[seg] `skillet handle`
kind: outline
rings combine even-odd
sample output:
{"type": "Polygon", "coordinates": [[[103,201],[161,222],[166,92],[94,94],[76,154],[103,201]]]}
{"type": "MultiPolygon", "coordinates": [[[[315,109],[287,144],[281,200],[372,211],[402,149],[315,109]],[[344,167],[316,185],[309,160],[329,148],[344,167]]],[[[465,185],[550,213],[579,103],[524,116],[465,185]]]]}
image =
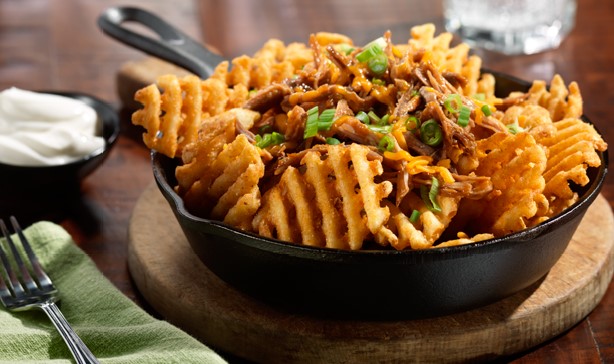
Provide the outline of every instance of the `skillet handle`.
{"type": "Polygon", "coordinates": [[[98,19],[98,25],[104,33],[123,43],[184,68],[202,78],[208,78],[213,72],[215,67],[224,60],[221,56],[211,52],[199,43],[154,14],[142,9],[131,7],[112,7],[103,12],[98,19]],[[138,33],[124,26],[124,23],[130,21],[139,23],[159,35],[160,39],[146,36],[138,33]]]}

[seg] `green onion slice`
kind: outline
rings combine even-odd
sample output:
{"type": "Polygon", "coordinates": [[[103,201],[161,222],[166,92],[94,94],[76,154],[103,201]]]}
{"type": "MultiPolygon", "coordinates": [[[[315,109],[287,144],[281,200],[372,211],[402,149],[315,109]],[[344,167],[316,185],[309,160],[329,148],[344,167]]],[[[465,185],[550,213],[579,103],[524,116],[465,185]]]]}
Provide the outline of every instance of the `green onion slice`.
{"type": "Polygon", "coordinates": [[[258,130],[259,134],[264,134],[268,132],[271,132],[273,128],[273,126],[269,124],[267,124],[259,127],[258,130]]]}
{"type": "Polygon", "coordinates": [[[481,108],[481,110],[485,116],[490,116],[492,113],[490,107],[487,105],[483,105],[481,108]]]}
{"type": "Polygon", "coordinates": [[[388,66],[388,59],[386,55],[384,54],[379,54],[370,58],[367,62],[367,66],[372,73],[378,76],[383,75],[385,72],[388,66]]]}
{"type": "Polygon", "coordinates": [[[305,126],[304,135],[304,139],[308,138],[313,137],[317,134],[318,130],[318,106],[315,106],[307,111],[307,120],[305,126]]]}
{"type": "Polygon", "coordinates": [[[444,107],[451,113],[458,113],[461,109],[462,105],[462,101],[460,95],[456,94],[451,94],[447,96],[447,97],[444,101],[444,107]]]}
{"type": "Polygon", "coordinates": [[[432,182],[429,190],[425,185],[421,185],[420,190],[422,199],[428,209],[434,212],[442,212],[441,208],[438,204],[437,200],[437,196],[439,191],[439,182],[436,177],[432,177],[432,182]]]}
{"type": "Polygon", "coordinates": [[[367,113],[363,111],[359,111],[356,115],[355,117],[364,124],[370,124],[370,118],[367,113]]]}
{"type": "Polygon", "coordinates": [[[258,135],[256,135],[255,138],[256,142],[256,146],[260,148],[265,148],[273,145],[277,145],[283,143],[285,140],[284,135],[281,134],[277,132],[271,132],[273,133],[269,133],[262,135],[264,136],[258,135]]]}
{"type": "Polygon", "coordinates": [[[514,135],[520,132],[524,131],[524,129],[518,125],[517,121],[514,122],[514,123],[506,125],[507,130],[512,134],[514,134],[514,135]]]}
{"type": "Polygon", "coordinates": [[[414,209],[411,214],[409,218],[410,222],[414,223],[418,221],[420,214],[420,212],[419,211],[414,209]]]}
{"type": "Polygon", "coordinates": [[[463,105],[460,110],[457,122],[460,126],[464,127],[468,125],[471,112],[470,108],[464,105],[463,105]]]}
{"type": "Polygon", "coordinates": [[[373,84],[382,86],[386,85],[386,82],[383,80],[379,78],[375,78],[375,76],[371,81],[373,84]]]}
{"type": "Polygon", "coordinates": [[[379,116],[376,115],[374,111],[369,111],[368,115],[370,119],[371,120],[377,124],[379,125],[380,121],[380,120],[379,116]]]}
{"type": "Polygon", "coordinates": [[[420,122],[418,118],[414,116],[409,116],[405,121],[405,126],[407,130],[411,130],[416,129],[420,127],[420,122]]]}
{"type": "Polygon", "coordinates": [[[356,55],[356,59],[360,62],[366,62],[373,57],[383,53],[383,51],[386,46],[385,38],[381,37],[374,40],[366,45],[361,52],[356,55]]]}
{"type": "Polygon", "coordinates": [[[378,144],[378,149],[381,151],[387,151],[391,152],[394,151],[395,143],[393,137],[389,135],[385,135],[385,136],[381,138],[378,144]]]}
{"type": "Polygon", "coordinates": [[[368,128],[373,131],[379,133],[383,134],[387,134],[391,132],[393,126],[391,125],[367,125],[368,128]]]}
{"type": "Polygon", "coordinates": [[[340,141],[337,139],[333,137],[327,137],[326,139],[326,143],[330,145],[336,145],[340,144],[340,141]]]}
{"type": "Polygon", "coordinates": [[[437,121],[433,119],[429,119],[423,123],[420,127],[420,137],[423,142],[428,145],[435,147],[441,144],[443,137],[442,131],[440,126],[437,121]]]}
{"type": "Polygon", "coordinates": [[[314,136],[320,131],[325,131],[330,130],[335,120],[334,116],[335,114],[335,109],[325,109],[322,113],[318,115],[318,107],[316,106],[307,111],[307,120],[305,125],[304,138],[306,139],[314,136]]]}
{"type": "Polygon", "coordinates": [[[327,109],[323,111],[322,112],[318,119],[318,131],[325,131],[330,130],[335,120],[334,117],[336,110],[334,109],[327,109]]]}
{"type": "Polygon", "coordinates": [[[343,43],[338,45],[338,50],[346,55],[348,55],[352,53],[355,49],[354,47],[349,44],[345,43],[343,43]]]}

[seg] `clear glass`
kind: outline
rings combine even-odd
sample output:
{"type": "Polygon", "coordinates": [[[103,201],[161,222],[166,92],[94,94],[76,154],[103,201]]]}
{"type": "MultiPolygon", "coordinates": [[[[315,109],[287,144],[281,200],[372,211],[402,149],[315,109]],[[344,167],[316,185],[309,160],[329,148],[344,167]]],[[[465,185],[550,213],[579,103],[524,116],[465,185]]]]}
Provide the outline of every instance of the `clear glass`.
{"type": "Polygon", "coordinates": [[[572,30],[575,24],[576,6],[576,0],[443,0],[446,29],[451,32],[458,34],[464,41],[473,46],[487,49],[507,54],[532,54],[558,47],[567,34],[572,30]]]}

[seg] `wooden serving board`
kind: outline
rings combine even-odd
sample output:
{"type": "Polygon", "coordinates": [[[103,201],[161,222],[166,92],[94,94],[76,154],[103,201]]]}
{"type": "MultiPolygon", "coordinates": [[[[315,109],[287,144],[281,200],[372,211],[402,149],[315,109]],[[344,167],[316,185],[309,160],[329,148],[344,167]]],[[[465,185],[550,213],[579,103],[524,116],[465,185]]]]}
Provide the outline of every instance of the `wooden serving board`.
{"type": "Polygon", "coordinates": [[[166,319],[213,348],[255,361],[271,363],[314,362],[338,363],[345,362],[453,362],[491,359],[516,353],[533,347],[565,331],[583,319],[601,300],[611,280],[614,266],[614,218],[606,199],[600,195],[590,208],[564,254],[544,279],[531,287],[497,303],[478,309],[458,314],[421,320],[381,321],[333,320],[280,311],[237,291],[222,281],[205,267],[192,251],[169,207],[153,183],[144,192],[136,204],[129,226],[129,268],[138,288],[148,302],[166,319]]]}

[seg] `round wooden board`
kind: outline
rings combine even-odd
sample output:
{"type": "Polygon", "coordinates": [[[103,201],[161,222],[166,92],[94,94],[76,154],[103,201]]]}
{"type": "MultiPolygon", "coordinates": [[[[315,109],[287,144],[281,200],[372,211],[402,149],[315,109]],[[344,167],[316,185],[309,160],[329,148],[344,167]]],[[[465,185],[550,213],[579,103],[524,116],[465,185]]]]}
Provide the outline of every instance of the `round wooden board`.
{"type": "Polygon", "coordinates": [[[380,321],[336,320],[307,316],[278,310],[237,291],[222,281],[205,267],[192,251],[169,206],[153,183],[143,193],[136,205],[129,226],[129,268],[138,288],[148,302],[166,319],[213,348],[258,362],[393,362],[404,361],[427,362],[452,362],[489,359],[512,354],[531,348],[567,330],[587,315],[601,300],[611,280],[614,266],[614,219],[609,203],[600,195],[589,209],[564,254],[543,280],[509,298],[479,309],[449,316],[420,320],[380,321]]]}

